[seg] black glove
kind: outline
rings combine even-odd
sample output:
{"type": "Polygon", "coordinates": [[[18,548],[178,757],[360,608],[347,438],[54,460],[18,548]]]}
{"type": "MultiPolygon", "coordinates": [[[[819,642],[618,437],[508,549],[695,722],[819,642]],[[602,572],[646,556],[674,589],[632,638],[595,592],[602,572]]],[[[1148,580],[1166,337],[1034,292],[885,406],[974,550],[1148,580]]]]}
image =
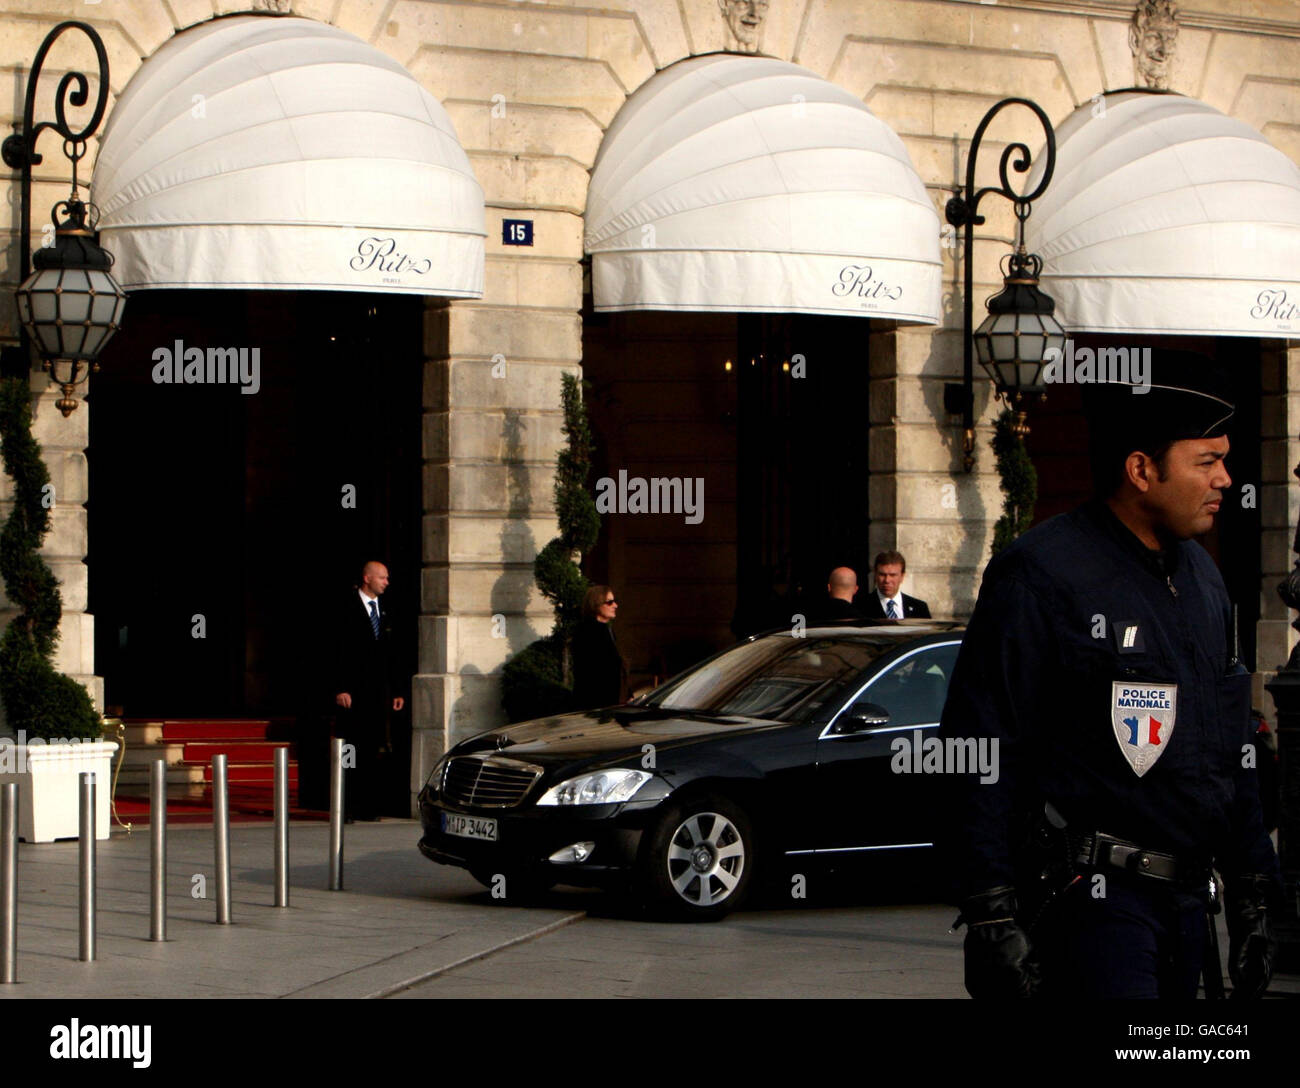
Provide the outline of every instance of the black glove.
{"type": "Polygon", "coordinates": [[[969,898],[962,903],[959,924],[964,921],[967,926],[965,942],[965,986],[970,996],[977,999],[1034,997],[1039,983],[1039,969],[1026,933],[1014,920],[1016,906],[1014,888],[1002,886],[969,898]]]}
{"type": "Polygon", "coordinates": [[[1231,999],[1248,1000],[1261,997],[1270,982],[1275,943],[1269,919],[1268,903],[1276,890],[1273,878],[1265,875],[1250,874],[1238,876],[1229,881],[1226,891],[1226,921],[1230,936],[1229,951],[1229,973],[1233,986],[1231,999]]]}

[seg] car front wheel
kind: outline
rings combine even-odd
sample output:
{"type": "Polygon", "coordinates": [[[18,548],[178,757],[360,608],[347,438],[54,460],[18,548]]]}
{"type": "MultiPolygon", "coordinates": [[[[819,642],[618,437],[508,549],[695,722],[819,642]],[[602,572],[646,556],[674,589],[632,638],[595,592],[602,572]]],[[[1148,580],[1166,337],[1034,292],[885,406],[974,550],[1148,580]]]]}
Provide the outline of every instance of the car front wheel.
{"type": "Polygon", "coordinates": [[[755,852],[752,824],[742,809],[725,797],[703,797],[670,807],[650,831],[641,866],[641,881],[650,906],[662,914],[685,920],[709,921],[721,918],[741,905],[752,881],[755,852]]]}

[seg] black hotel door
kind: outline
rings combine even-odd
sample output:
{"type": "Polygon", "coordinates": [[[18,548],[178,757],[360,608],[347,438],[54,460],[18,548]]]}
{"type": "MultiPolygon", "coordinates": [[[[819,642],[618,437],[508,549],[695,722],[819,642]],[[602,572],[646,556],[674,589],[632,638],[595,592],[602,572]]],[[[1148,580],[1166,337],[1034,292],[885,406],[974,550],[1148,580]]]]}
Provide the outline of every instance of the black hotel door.
{"type": "Polygon", "coordinates": [[[742,315],[739,321],[737,366],[737,610],[732,630],[738,635],[788,623],[795,612],[806,614],[824,599],[827,572],[837,565],[853,566],[862,578],[870,563],[868,552],[868,411],[867,320],[860,318],[794,314],[742,315]]]}
{"type": "Polygon", "coordinates": [[[414,671],[420,551],[421,298],[322,292],[144,291],[133,293],[122,330],[107,350],[90,388],[89,592],[96,633],[96,670],[105,680],[106,704],[130,717],[290,717],[318,707],[324,685],[322,615],[355,582],[356,566],[369,557],[388,561],[393,579],[389,594],[407,677],[414,671]],[[239,384],[162,384],[154,380],[157,351],[192,348],[235,348],[257,350],[257,392],[242,393],[239,384]]]}

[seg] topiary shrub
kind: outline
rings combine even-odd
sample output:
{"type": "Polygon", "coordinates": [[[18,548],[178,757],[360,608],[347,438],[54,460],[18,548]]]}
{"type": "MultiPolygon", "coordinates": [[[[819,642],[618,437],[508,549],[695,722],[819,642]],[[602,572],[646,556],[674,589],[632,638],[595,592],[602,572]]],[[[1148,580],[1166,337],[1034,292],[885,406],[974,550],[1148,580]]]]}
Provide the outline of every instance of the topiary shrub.
{"type": "Polygon", "coordinates": [[[996,555],[1031,526],[1037,495],[1037,476],[1023,439],[1013,431],[1014,413],[1006,408],[996,420],[991,445],[995,453],[1001,488],[1004,494],[1003,513],[995,524],[992,554],[996,555]]]}
{"type": "Polygon", "coordinates": [[[537,555],[534,562],[534,577],[543,594],[554,605],[555,617],[552,635],[566,639],[581,616],[581,607],[589,582],[572,559],[573,551],[561,537],[555,537],[537,555]]]}
{"type": "Polygon", "coordinates": [[[503,704],[509,723],[562,713],[572,709],[572,689],[563,682],[563,647],[552,636],[535,641],[516,654],[503,666],[502,677],[503,704]]]}
{"type": "Polygon", "coordinates": [[[540,591],[554,605],[556,618],[552,636],[566,644],[580,618],[582,600],[590,584],[574,560],[594,547],[599,533],[600,521],[594,499],[585,487],[591,464],[592,438],[583,398],[582,384],[573,375],[563,374],[562,381],[563,432],[568,440],[557,456],[554,502],[560,533],[539,552],[534,561],[534,575],[540,591]]]}
{"type": "Polygon", "coordinates": [[[26,379],[7,378],[0,382],[0,456],[13,484],[13,508],[0,534],[0,572],[10,606],[19,610],[0,639],[0,697],[10,729],[45,739],[98,739],[103,733],[102,721],[85,686],[55,670],[51,660],[58,641],[62,602],[56,577],[38,552],[50,525],[49,474],[31,430],[31,393],[26,379]]]}
{"type": "Polygon", "coordinates": [[[553,498],[560,532],[538,552],[534,562],[534,576],[540,591],[554,606],[555,621],[551,634],[527,646],[507,662],[502,671],[502,703],[510,722],[562,712],[571,708],[572,694],[567,642],[580,618],[582,600],[590,584],[575,561],[596,545],[601,520],[586,485],[591,463],[592,438],[583,398],[583,386],[575,376],[566,373],[562,379],[563,432],[567,441],[558,454],[553,498]]]}

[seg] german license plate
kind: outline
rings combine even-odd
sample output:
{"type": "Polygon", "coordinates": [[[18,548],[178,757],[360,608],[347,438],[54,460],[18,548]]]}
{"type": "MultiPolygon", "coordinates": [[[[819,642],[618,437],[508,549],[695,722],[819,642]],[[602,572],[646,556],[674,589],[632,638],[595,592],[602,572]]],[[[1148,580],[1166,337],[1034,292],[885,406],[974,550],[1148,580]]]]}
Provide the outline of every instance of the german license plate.
{"type": "Polygon", "coordinates": [[[498,835],[497,819],[483,818],[447,813],[441,813],[442,830],[445,834],[477,840],[497,841],[498,835]]]}

